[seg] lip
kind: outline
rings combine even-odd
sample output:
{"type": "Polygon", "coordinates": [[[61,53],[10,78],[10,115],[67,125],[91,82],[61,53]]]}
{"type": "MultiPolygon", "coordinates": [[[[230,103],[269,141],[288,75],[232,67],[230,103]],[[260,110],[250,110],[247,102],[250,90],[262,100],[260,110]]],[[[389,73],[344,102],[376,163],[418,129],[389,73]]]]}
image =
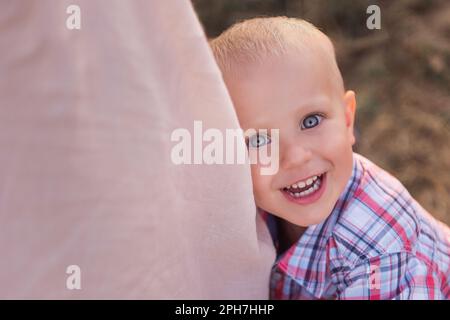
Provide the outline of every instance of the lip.
{"type": "Polygon", "coordinates": [[[286,199],[297,204],[304,205],[310,204],[316,202],[322,195],[323,194],[327,184],[327,173],[326,171],[323,175],[322,181],[320,187],[316,191],[311,194],[307,195],[306,197],[296,198],[292,196],[287,192],[282,190],[280,190],[286,199]]]}

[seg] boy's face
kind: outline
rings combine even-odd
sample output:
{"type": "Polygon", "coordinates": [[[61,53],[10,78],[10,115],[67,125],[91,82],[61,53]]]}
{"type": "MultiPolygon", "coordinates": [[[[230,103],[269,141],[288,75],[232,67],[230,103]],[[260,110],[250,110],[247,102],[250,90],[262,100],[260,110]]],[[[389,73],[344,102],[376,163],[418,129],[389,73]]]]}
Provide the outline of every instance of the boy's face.
{"type": "MultiPolygon", "coordinates": [[[[350,91],[344,93],[343,88],[321,60],[313,55],[291,56],[267,58],[263,65],[246,66],[240,69],[241,76],[224,77],[243,129],[267,129],[270,135],[270,129],[279,129],[279,171],[273,175],[260,175],[260,164],[252,165],[253,190],[257,206],[279,217],[299,226],[307,226],[320,223],[328,217],[351,176],[352,164],[352,147],[354,143],[353,126],[355,107],[354,93],[350,91]]],[[[264,139],[259,140],[250,138],[250,148],[270,148],[270,143],[264,145],[264,139]]]]}

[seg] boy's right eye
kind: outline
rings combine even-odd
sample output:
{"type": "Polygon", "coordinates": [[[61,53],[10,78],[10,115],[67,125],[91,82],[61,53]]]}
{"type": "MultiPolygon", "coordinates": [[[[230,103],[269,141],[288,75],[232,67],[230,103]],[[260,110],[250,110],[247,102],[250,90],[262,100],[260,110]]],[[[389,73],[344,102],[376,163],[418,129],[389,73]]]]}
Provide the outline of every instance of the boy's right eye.
{"type": "Polygon", "coordinates": [[[248,139],[248,146],[252,148],[258,148],[270,143],[271,142],[270,137],[261,134],[257,134],[252,136],[248,139]]]}

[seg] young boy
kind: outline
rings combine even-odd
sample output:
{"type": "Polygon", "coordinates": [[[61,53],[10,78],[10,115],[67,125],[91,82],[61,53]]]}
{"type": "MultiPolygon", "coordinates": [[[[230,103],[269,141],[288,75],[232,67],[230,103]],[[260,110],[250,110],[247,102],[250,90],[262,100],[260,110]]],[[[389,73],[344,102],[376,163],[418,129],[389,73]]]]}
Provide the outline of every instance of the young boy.
{"type": "MultiPolygon", "coordinates": [[[[329,38],[308,22],[294,18],[277,17],[252,19],[236,24],[210,43],[234,104],[242,129],[279,129],[279,171],[273,175],[260,175],[260,164],[252,165],[252,176],[256,203],[266,217],[279,254],[271,275],[271,299],[450,299],[450,232],[448,228],[431,217],[411,196],[398,180],[352,150],[355,141],[353,129],[356,104],[354,91],[344,91],[343,81],[335,59],[334,48],[329,38]]],[[[270,148],[271,138],[260,134],[249,138],[249,148],[270,148]]]]}

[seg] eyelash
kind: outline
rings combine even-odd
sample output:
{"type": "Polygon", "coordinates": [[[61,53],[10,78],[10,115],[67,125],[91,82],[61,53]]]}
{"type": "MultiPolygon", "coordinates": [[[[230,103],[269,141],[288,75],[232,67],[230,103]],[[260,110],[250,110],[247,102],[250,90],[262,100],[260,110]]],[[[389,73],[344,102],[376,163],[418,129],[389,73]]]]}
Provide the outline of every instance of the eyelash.
{"type": "Polygon", "coordinates": [[[300,126],[301,130],[305,130],[312,129],[316,127],[321,124],[321,123],[325,117],[323,114],[317,113],[315,113],[313,114],[308,115],[301,121],[300,126]],[[314,116],[319,118],[317,125],[308,128],[304,127],[304,121],[310,117],[312,117],[314,116]]]}

